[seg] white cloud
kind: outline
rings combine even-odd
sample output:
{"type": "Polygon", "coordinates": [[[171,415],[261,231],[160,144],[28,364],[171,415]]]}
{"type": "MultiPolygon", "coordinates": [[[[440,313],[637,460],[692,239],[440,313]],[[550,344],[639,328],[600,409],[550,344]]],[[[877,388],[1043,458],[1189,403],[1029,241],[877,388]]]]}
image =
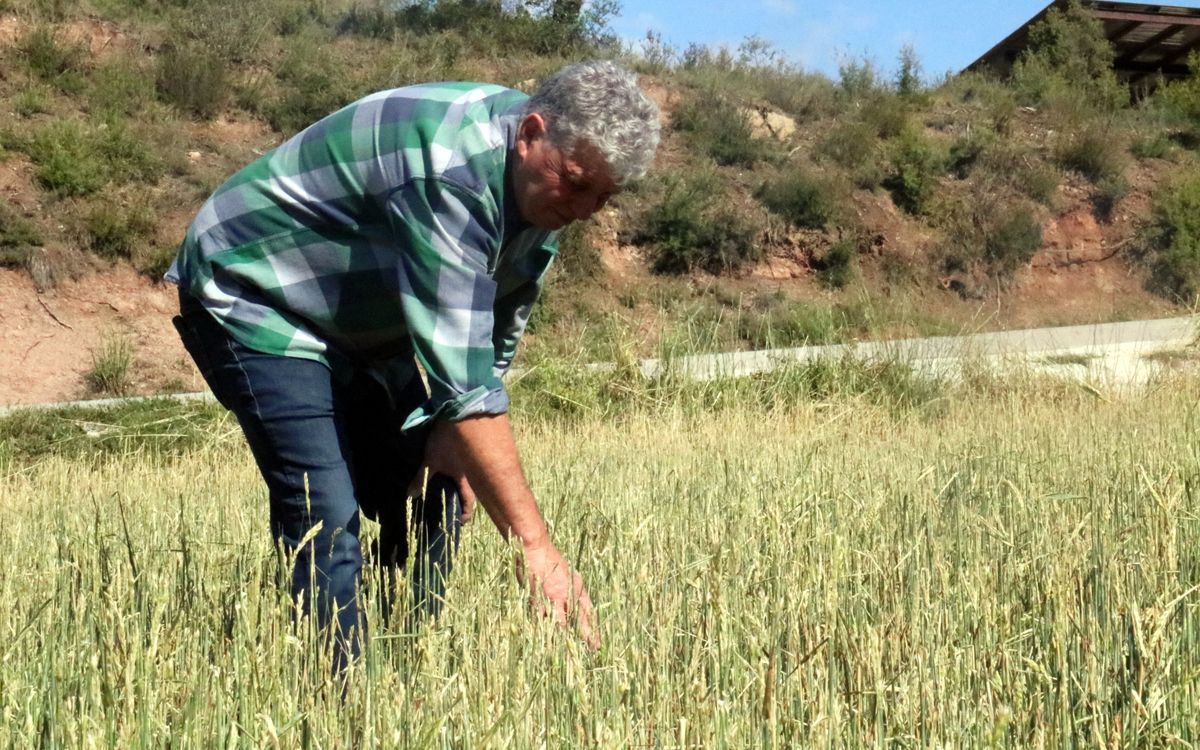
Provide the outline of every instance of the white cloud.
{"type": "Polygon", "coordinates": [[[763,6],[769,14],[787,16],[795,15],[797,8],[795,0],[763,0],[763,6]]]}

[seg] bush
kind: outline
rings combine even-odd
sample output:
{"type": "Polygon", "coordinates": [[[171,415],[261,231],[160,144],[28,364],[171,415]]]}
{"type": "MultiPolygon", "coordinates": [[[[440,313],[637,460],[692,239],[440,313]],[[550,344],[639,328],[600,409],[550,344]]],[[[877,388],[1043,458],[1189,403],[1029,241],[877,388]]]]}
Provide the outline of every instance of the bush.
{"type": "Polygon", "coordinates": [[[1154,285],[1161,291],[1190,303],[1200,292],[1200,178],[1192,176],[1165,188],[1154,198],[1153,221],[1147,232],[1147,244],[1153,253],[1154,271],[1154,285]]]}
{"type": "Polygon", "coordinates": [[[339,31],[389,38],[397,28],[423,35],[456,33],[466,38],[471,48],[477,51],[510,55],[515,51],[526,51],[541,55],[560,54],[585,56],[603,50],[614,50],[619,42],[609,27],[609,21],[620,10],[616,0],[594,0],[590,2],[535,2],[501,3],[490,0],[416,0],[412,2],[371,4],[364,8],[354,5],[337,24],[339,31]]]}
{"type": "Polygon", "coordinates": [[[969,105],[986,119],[986,124],[999,135],[1007,134],[1017,109],[1017,99],[1012,87],[1008,83],[985,73],[965,72],[947,79],[939,88],[939,93],[969,105]]]}
{"type": "Polygon", "coordinates": [[[1030,210],[1021,206],[998,206],[991,212],[984,227],[984,238],[985,256],[993,270],[1007,273],[1030,261],[1042,244],[1043,236],[1041,225],[1030,210]]]}
{"type": "Polygon", "coordinates": [[[814,265],[817,272],[817,279],[824,286],[831,289],[841,289],[848,285],[854,276],[854,262],[858,249],[858,242],[852,238],[845,238],[836,242],[821,256],[814,259],[814,265]]]}
{"type": "Polygon", "coordinates": [[[948,208],[948,215],[939,222],[944,228],[947,240],[942,249],[941,265],[945,271],[965,271],[982,265],[983,270],[996,277],[1006,277],[1021,265],[1028,262],[1042,245],[1043,237],[1040,223],[1030,208],[978,187],[973,192],[961,197],[948,208]]]}
{"type": "Polygon", "coordinates": [[[116,122],[86,126],[76,121],[66,120],[53,123],[39,130],[24,146],[35,163],[37,178],[43,186],[61,196],[74,196],[90,194],[109,182],[122,183],[133,181],[154,182],[161,176],[164,168],[161,162],[144,143],[124,126],[116,122]]]}
{"type": "Polygon", "coordinates": [[[918,215],[926,213],[937,188],[940,176],[945,173],[947,157],[940,147],[917,130],[910,128],[896,140],[892,150],[891,163],[892,173],[883,183],[890,191],[896,204],[911,214],[918,215]]]}
{"type": "Polygon", "coordinates": [[[0,266],[15,267],[25,267],[31,248],[42,243],[42,238],[36,226],[18,214],[6,204],[0,202],[0,266]]]}
{"type": "Polygon", "coordinates": [[[1117,178],[1124,172],[1126,161],[1126,151],[1123,140],[1109,125],[1101,122],[1090,121],[1082,125],[1076,132],[1063,135],[1056,147],[1056,159],[1063,167],[1077,171],[1096,184],[1117,178]]]}
{"type": "Polygon", "coordinates": [[[1070,0],[1065,9],[1051,8],[1045,19],[1030,29],[1029,43],[1013,69],[1012,78],[1014,87],[1025,101],[1036,104],[1065,98],[1093,109],[1114,110],[1128,103],[1128,91],[1117,79],[1113,70],[1114,50],[1105,35],[1103,24],[1076,0],[1070,0]]]}
{"type": "Polygon", "coordinates": [[[693,145],[713,158],[718,164],[750,167],[770,154],[773,144],[754,138],[748,117],[737,105],[722,95],[710,91],[704,95],[693,96],[677,108],[674,115],[673,125],[675,129],[687,133],[693,145]]]}
{"type": "Polygon", "coordinates": [[[1162,86],[1152,99],[1151,105],[1177,124],[1192,127],[1200,127],[1200,51],[1191,53],[1188,59],[1191,74],[1188,78],[1168,83],[1162,86]]]}
{"type": "Polygon", "coordinates": [[[853,100],[861,99],[874,94],[879,90],[880,86],[874,63],[869,58],[846,58],[839,66],[839,84],[843,95],[853,100]]]}
{"type": "Polygon", "coordinates": [[[40,25],[34,27],[20,39],[17,46],[18,52],[26,62],[31,72],[41,79],[68,93],[77,93],[85,86],[84,76],[87,52],[81,45],[70,43],[60,43],[53,29],[47,26],[40,25]]]}
{"type": "Polygon", "coordinates": [[[21,90],[12,97],[12,105],[15,112],[18,116],[25,118],[38,114],[49,112],[51,92],[44,85],[35,83],[21,90]]]}
{"type": "Polygon", "coordinates": [[[81,228],[87,245],[96,254],[109,259],[131,259],[136,247],[155,230],[156,222],[153,210],[144,202],[136,201],[128,206],[107,198],[95,204],[84,214],[81,228]]]}
{"type": "Polygon", "coordinates": [[[105,117],[135,115],[155,99],[155,82],[152,76],[138,60],[132,57],[127,57],[114,60],[97,69],[94,74],[92,85],[88,93],[91,110],[105,117]]]}
{"type": "Polygon", "coordinates": [[[995,140],[994,134],[990,131],[980,128],[971,129],[966,135],[960,137],[951,145],[947,158],[947,171],[960,179],[966,179],[981,161],[995,140]]]}
{"type": "Polygon", "coordinates": [[[1116,207],[1123,198],[1129,194],[1131,186],[1127,179],[1121,174],[1103,179],[1097,185],[1093,200],[1096,215],[1101,219],[1107,221],[1112,220],[1116,207]]]}
{"type": "Polygon", "coordinates": [[[712,173],[699,173],[668,179],[662,198],[647,211],[632,234],[632,242],[651,247],[653,269],[661,273],[680,273],[700,269],[715,273],[737,269],[760,258],[761,251],[754,242],[754,230],[730,207],[719,189],[718,179],[712,173]]]}
{"type": "Polygon", "coordinates": [[[1131,144],[1130,151],[1134,157],[1141,160],[1154,159],[1165,159],[1170,153],[1172,146],[1172,142],[1165,134],[1160,132],[1143,137],[1136,138],[1131,144]]]}
{"type": "Polygon", "coordinates": [[[988,176],[1001,184],[1006,185],[1039,202],[1048,205],[1052,203],[1056,195],[1062,176],[1055,166],[1047,163],[1033,150],[1005,140],[997,140],[988,146],[980,156],[976,169],[987,172],[988,176]]]}
{"type": "Polygon", "coordinates": [[[921,78],[922,67],[914,47],[909,43],[902,47],[898,57],[898,65],[895,82],[896,91],[902,98],[916,98],[924,92],[924,85],[921,78]]]}
{"type": "Polygon", "coordinates": [[[755,193],[755,197],[759,200],[772,212],[797,227],[818,229],[823,228],[835,218],[842,191],[837,188],[832,181],[815,175],[804,169],[796,167],[790,169],[780,176],[761,185],[755,193]]]}
{"type": "Polygon", "coordinates": [[[881,143],[872,127],[858,120],[851,120],[835,124],[824,136],[818,144],[816,152],[821,158],[827,158],[845,169],[854,183],[864,189],[872,189],[879,185],[885,176],[880,155],[881,143]]]}
{"type": "Polygon", "coordinates": [[[312,34],[299,36],[290,42],[278,73],[281,84],[279,97],[267,105],[265,114],[272,127],[284,134],[293,134],[356,99],[361,92],[356,87],[351,71],[337,62],[327,47],[312,34]]]}
{"type": "Polygon", "coordinates": [[[188,42],[180,46],[169,47],[159,56],[156,73],[156,89],[161,99],[187,113],[206,119],[211,118],[221,110],[226,103],[229,93],[227,63],[218,53],[199,43],[188,42]]]}
{"type": "Polygon", "coordinates": [[[559,235],[559,250],[554,266],[561,275],[571,281],[581,281],[593,279],[599,275],[603,267],[600,252],[591,239],[590,234],[594,225],[590,222],[574,222],[566,227],[559,235]]]}
{"type": "Polygon", "coordinates": [[[101,156],[95,146],[93,137],[77,122],[68,120],[55,123],[39,130],[29,143],[29,152],[36,169],[35,174],[42,186],[61,196],[74,196],[90,194],[100,188],[107,180],[107,173],[101,156]]]}
{"type": "Polygon", "coordinates": [[[864,101],[861,111],[861,118],[880,138],[889,139],[896,137],[902,134],[908,125],[909,119],[909,109],[906,101],[893,93],[880,92],[864,101]]]}

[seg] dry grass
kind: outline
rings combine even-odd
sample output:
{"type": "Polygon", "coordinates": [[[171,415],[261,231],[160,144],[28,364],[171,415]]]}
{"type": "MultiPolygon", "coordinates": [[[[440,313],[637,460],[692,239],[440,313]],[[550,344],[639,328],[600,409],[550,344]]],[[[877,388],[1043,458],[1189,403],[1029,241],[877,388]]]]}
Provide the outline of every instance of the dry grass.
{"type": "Polygon", "coordinates": [[[578,562],[600,607],[604,646],[591,655],[577,641],[525,616],[505,550],[485,521],[469,529],[442,620],[416,635],[381,625],[375,590],[365,592],[374,627],[364,660],[352,671],[344,699],[329,685],[309,633],[292,627],[266,530],[266,501],[248,453],[229,429],[173,458],[138,450],[91,459],[54,457],[0,467],[6,520],[0,529],[5,574],[0,579],[0,743],[7,746],[208,747],[849,747],[891,744],[949,747],[1170,746],[1200,738],[1196,674],[1200,664],[1200,525],[1196,503],[1196,380],[1179,380],[1148,394],[1100,403],[1076,388],[966,394],[937,413],[888,409],[851,396],[774,408],[750,404],[700,414],[664,407],[608,419],[525,420],[521,438],[530,475],[560,545],[578,562]]]}

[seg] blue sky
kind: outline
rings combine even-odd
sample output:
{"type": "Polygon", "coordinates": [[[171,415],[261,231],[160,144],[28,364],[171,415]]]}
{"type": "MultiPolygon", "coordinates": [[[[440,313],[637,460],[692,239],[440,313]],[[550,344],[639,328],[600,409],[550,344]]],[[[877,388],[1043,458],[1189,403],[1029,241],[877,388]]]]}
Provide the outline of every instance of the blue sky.
{"type": "MultiPolygon", "coordinates": [[[[1050,0],[894,0],[874,3],[867,0],[742,0],[733,3],[708,0],[624,0],[621,15],[611,23],[615,31],[630,44],[643,39],[648,28],[660,33],[666,41],[681,50],[689,43],[728,44],[733,49],[750,34],[765,38],[806,70],[819,71],[836,78],[839,61],[847,56],[871,58],[883,71],[893,71],[900,48],[907,43],[913,44],[928,78],[965,67],[1046,6],[1050,0]]],[[[1174,0],[1170,5],[1200,7],[1200,0],[1174,0]]]]}

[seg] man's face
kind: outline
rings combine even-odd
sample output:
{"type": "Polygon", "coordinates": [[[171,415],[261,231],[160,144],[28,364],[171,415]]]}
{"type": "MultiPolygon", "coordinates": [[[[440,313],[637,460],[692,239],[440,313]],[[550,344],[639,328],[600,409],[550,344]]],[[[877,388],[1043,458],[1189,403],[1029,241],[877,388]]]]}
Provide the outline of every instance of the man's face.
{"type": "Polygon", "coordinates": [[[569,156],[552,144],[546,136],[545,120],[535,113],[526,116],[521,123],[516,146],[518,160],[513,173],[514,191],[520,213],[526,221],[541,229],[558,230],[575,220],[585,220],[601,209],[619,188],[610,176],[608,167],[599,151],[589,143],[580,140],[569,156]]]}

